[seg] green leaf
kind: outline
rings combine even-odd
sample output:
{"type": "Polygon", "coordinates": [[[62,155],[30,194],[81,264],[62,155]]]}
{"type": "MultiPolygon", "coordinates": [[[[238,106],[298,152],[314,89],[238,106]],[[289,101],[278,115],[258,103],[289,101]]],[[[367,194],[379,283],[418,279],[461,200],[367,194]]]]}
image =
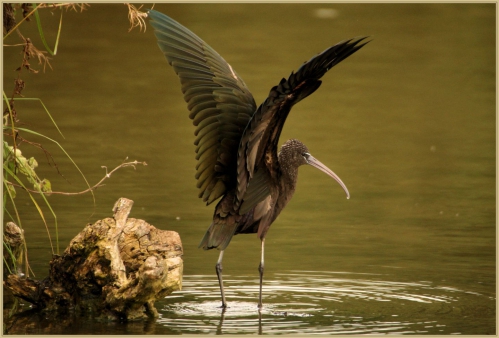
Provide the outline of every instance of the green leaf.
{"type": "Polygon", "coordinates": [[[49,180],[47,179],[43,179],[40,183],[40,190],[41,190],[46,194],[44,195],[50,196],[51,191],[52,192],[51,188],[51,184],[49,180]]]}
{"type": "Polygon", "coordinates": [[[7,184],[5,185],[8,190],[9,195],[13,197],[11,198],[15,198],[16,196],[16,192],[15,187],[9,184],[7,184]]]}
{"type": "Polygon", "coordinates": [[[28,165],[33,169],[37,168],[38,166],[38,164],[34,157],[31,157],[28,161],[28,165]]]}

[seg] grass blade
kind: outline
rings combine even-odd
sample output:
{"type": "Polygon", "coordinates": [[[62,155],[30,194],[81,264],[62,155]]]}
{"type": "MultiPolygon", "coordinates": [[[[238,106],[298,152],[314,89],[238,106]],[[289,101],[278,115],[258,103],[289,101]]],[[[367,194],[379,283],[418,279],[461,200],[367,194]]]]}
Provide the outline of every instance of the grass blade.
{"type": "MultiPolygon", "coordinates": [[[[41,23],[41,20],[38,11],[34,13],[37,24],[38,31],[42,41],[47,51],[53,56],[55,56],[57,52],[57,49],[60,35],[62,24],[62,14],[63,12],[61,11],[60,21],[57,35],[54,50],[51,49],[48,44],[45,38],[43,30],[41,23]]],[[[34,3],[33,6],[35,5],[34,3]]]]}
{"type": "Polygon", "coordinates": [[[14,101],[39,101],[42,106],[46,112],[52,122],[58,131],[61,136],[65,139],[65,138],[61,131],[57,125],[55,121],[52,117],[49,111],[41,99],[37,98],[13,98],[14,101]]]}
{"type": "MultiPolygon", "coordinates": [[[[16,180],[18,184],[24,188],[28,193],[28,194],[36,208],[39,214],[43,221],[46,228],[51,248],[53,254],[55,253],[47,222],[44,216],[43,212],[31,193],[29,193],[29,192],[21,180],[4,164],[3,169],[8,173],[16,180]]],[[[53,212],[49,204],[49,209],[53,212]]],[[[49,202],[44,198],[47,204],[49,202]]],[[[40,192],[40,193],[43,197],[43,193],[40,192]]]]}
{"type": "MultiPolygon", "coordinates": [[[[56,144],[64,153],[72,163],[81,175],[87,185],[87,186],[90,190],[91,187],[83,173],[77,165],[70,156],[60,144],[56,141],[44,135],[28,129],[22,128],[17,128],[17,130],[22,131],[36,135],[46,139],[56,144]]],[[[93,192],[94,191],[90,191],[92,195],[94,204],[95,206],[95,196],[93,192]]]]}
{"type": "Polygon", "coordinates": [[[13,32],[26,20],[32,15],[37,12],[38,8],[38,7],[42,5],[42,3],[41,3],[37,5],[36,5],[30,13],[29,13],[10,30],[3,38],[4,40],[13,32]]]}

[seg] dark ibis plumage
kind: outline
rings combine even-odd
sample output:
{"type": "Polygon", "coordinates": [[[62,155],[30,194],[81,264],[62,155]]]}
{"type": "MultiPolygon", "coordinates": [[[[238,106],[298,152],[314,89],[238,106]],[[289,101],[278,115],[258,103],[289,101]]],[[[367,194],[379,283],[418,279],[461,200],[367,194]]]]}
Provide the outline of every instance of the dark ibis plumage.
{"type": "Polygon", "coordinates": [[[209,204],[221,198],[215,208],[213,219],[200,244],[203,249],[217,248],[220,252],[216,267],[221,292],[223,309],[227,306],[223,288],[222,271],[222,260],[224,251],[235,234],[256,233],[261,242],[260,289],[258,308],[262,308],[262,289],[264,265],[264,249],[265,237],[270,226],[292,197],[296,187],[298,167],[307,164],[314,166],[335,179],[341,186],[349,199],[349,192],[341,179],[323,164],[312,156],[304,144],[294,139],[286,141],[278,153],[277,148],[280,134],[292,106],[317,90],[321,84],[320,78],[330,69],[365,45],[365,38],[350,39],[332,46],[303,64],[298,70],[272,88],[266,100],[258,107],[245,82],[219,54],[191,31],[162,13],[150,9],[148,13],[161,50],[180,79],[183,94],[195,127],[196,165],[196,175],[199,197],[209,204]]]}

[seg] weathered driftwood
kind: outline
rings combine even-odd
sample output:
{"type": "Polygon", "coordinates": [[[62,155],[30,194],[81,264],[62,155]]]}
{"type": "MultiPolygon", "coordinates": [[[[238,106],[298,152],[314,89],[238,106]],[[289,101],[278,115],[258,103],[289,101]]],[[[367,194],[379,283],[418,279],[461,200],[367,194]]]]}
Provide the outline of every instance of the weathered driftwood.
{"type": "Polygon", "coordinates": [[[181,288],[183,264],[181,240],[176,232],[160,230],[142,220],[127,218],[134,201],[120,198],[113,207],[114,217],[104,219],[88,225],[72,240],[62,256],[55,256],[50,263],[49,277],[41,281],[34,280],[16,275],[9,275],[4,283],[16,296],[28,301],[38,308],[49,311],[70,309],[95,315],[112,320],[121,319],[131,320],[149,317],[157,317],[158,313],[154,306],[154,302],[181,288]]]}
{"type": "MultiPolygon", "coordinates": [[[[23,259],[24,233],[22,229],[13,222],[7,222],[4,228],[3,239],[3,277],[13,273],[17,273],[21,274],[21,268],[23,259]]],[[[11,291],[4,286],[3,287],[3,299],[4,309],[15,306],[15,299],[11,291]]]]}
{"type": "Polygon", "coordinates": [[[11,273],[15,273],[20,272],[19,269],[22,263],[23,243],[24,239],[24,233],[22,229],[13,222],[7,222],[4,229],[3,237],[3,241],[4,245],[3,250],[4,263],[3,268],[4,275],[11,273]]]}

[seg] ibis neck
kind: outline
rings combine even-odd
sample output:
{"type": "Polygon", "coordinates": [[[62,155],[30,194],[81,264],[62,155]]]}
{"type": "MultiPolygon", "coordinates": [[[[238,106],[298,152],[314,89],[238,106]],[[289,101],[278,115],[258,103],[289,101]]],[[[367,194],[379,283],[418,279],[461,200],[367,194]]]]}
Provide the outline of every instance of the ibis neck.
{"type": "Polygon", "coordinates": [[[298,167],[294,166],[283,159],[281,162],[281,156],[279,156],[281,173],[279,180],[279,199],[286,204],[290,200],[294,193],[296,187],[298,174],[298,167]]]}

